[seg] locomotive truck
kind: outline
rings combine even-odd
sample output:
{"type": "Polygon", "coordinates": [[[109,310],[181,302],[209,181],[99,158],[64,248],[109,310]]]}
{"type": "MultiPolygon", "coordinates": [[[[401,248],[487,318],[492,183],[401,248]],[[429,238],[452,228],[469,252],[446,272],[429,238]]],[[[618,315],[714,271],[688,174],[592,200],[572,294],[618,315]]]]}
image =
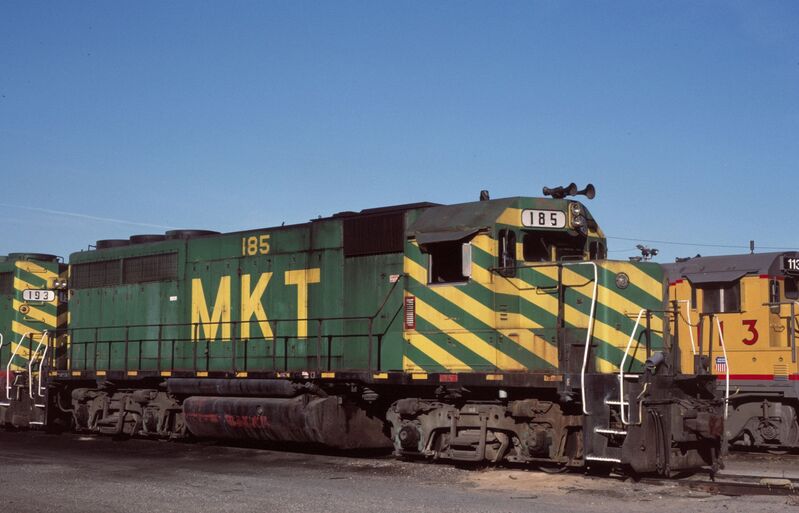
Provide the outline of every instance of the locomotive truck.
{"type": "MultiPolygon", "coordinates": [[[[664,269],[658,263],[607,261],[605,235],[585,205],[569,197],[576,187],[550,189],[550,197],[516,197],[447,205],[420,203],[340,213],[306,223],[228,233],[186,230],[97,242],[95,247],[69,255],[68,281],[32,281],[2,291],[13,297],[13,316],[22,316],[21,307],[56,310],[65,304],[69,314],[55,318],[57,324],[32,324],[25,351],[14,351],[20,332],[1,328],[9,336],[1,352],[9,385],[0,417],[14,426],[45,417],[45,425],[121,436],[192,437],[314,444],[346,449],[392,447],[398,457],[500,462],[524,462],[549,467],[622,467],[635,472],[664,474],[718,465],[722,430],[722,409],[712,373],[685,373],[677,344],[664,269]],[[40,305],[25,301],[22,294],[45,288],[56,295],[40,305]],[[33,403],[29,417],[8,415],[9,409],[23,410],[33,403]]],[[[28,255],[21,267],[44,264],[28,255]]]]}

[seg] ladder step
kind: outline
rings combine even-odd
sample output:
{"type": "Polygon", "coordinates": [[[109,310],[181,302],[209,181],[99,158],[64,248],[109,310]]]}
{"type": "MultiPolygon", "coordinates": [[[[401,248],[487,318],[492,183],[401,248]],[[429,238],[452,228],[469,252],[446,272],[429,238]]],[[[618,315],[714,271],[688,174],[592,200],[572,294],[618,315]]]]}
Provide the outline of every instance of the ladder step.
{"type": "Polygon", "coordinates": [[[44,409],[45,407],[46,409],[46,405],[44,404],[35,404],[35,407],[44,409]]]}
{"type": "Polygon", "coordinates": [[[10,403],[8,402],[0,402],[0,406],[7,407],[11,406],[10,405],[10,403]]]}
{"type": "Polygon", "coordinates": [[[606,400],[605,399],[605,403],[606,405],[617,406],[629,406],[629,402],[627,401],[606,400]]]}
{"type": "Polygon", "coordinates": [[[595,456],[586,456],[585,459],[587,461],[594,461],[612,463],[622,463],[621,459],[595,456]]]}
{"type": "Polygon", "coordinates": [[[620,430],[605,428],[594,428],[594,432],[600,434],[623,435],[627,435],[628,432],[625,430],[620,430]]]}
{"type": "Polygon", "coordinates": [[[40,421],[29,421],[29,425],[44,425],[44,422],[40,421]]]}

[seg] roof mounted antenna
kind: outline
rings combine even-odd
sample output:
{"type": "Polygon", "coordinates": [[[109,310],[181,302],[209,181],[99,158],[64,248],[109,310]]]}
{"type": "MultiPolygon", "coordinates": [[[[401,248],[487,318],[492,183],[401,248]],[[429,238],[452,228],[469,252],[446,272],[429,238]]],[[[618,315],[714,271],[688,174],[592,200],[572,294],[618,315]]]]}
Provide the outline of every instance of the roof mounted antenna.
{"type": "Polygon", "coordinates": [[[641,257],[635,257],[640,259],[635,261],[649,261],[655,256],[659,253],[659,250],[655,248],[650,248],[641,244],[636,245],[636,247],[641,253],[641,257]]]}
{"type": "Polygon", "coordinates": [[[754,254],[755,248],[755,242],[754,240],[750,240],[749,243],[750,250],[750,254],[754,254]]]}
{"type": "Polygon", "coordinates": [[[542,192],[546,196],[550,196],[554,199],[562,199],[569,196],[585,195],[588,199],[592,199],[595,197],[596,193],[595,187],[589,183],[583,190],[578,190],[575,183],[570,183],[569,185],[552,188],[544,187],[542,192]]]}
{"type": "Polygon", "coordinates": [[[486,201],[490,200],[489,191],[487,190],[481,190],[480,193],[479,200],[482,201],[486,201]]]}

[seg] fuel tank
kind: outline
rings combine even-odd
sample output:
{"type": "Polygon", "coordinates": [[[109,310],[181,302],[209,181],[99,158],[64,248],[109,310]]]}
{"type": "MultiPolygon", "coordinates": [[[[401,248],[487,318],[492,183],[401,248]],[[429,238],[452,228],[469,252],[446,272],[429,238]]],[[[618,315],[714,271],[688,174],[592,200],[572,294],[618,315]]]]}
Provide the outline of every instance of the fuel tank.
{"type": "Polygon", "coordinates": [[[295,397],[275,397],[267,398],[190,396],[183,401],[183,408],[187,427],[192,434],[201,438],[307,443],[318,444],[339,449],[363,449],[390,448],[393,444],[384,432],[384,424],[381,418],[370,416],[362,409],[336,396],[321,397],[309,394],[303,394],[295,397]]]}

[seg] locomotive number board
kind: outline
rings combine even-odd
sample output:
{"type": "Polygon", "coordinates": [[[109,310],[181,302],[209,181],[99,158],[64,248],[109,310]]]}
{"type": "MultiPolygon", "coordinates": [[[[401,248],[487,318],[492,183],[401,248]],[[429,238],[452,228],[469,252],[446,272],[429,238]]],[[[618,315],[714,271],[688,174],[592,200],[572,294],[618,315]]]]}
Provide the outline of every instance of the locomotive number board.
{"type": "Polygon", "coordinates": [[[784,256],[782,259],[782,263],[783,271],[787,274],[795,274],[799,275],[799,257],[794,257],[784,256]]]}
{"type": "Polygon", "coordinates": [[[522,211],[522,226],[536,228],[562,228],[566,226],[566,216],[564,212],[555,210],[543,210],[527,209],[522,211]]]}
{"type": "Polygon", "coordinates": [[[55,300],[55,291],[49,290],[25,289],[27,290],[23,290],[23,300],[26,301],[39,302],[37,301],[46,302],[51,302],[55,300]]]}

